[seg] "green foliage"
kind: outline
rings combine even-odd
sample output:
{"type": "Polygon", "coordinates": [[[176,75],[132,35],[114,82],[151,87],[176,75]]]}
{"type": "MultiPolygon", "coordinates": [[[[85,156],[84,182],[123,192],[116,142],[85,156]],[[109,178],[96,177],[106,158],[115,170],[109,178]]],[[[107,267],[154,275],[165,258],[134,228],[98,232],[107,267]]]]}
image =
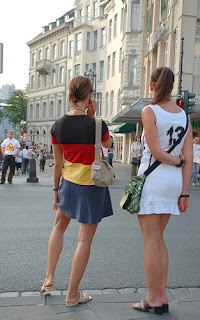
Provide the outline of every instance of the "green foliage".
{"type": "Polygon", "coordinates": [[[3,117],[3,112],[0,108],[0,124],[1,124],[3,117]]]}
{"type": "Polygon", "coordinates": [[[7,99],[6,106],[5,106],[3,111],[3,115],[9,119],[9,122],[16,126],[17,125],[19,125],[22,120],[25,121],[26,121],[27,113],[27,96],[28,88],[23,89],[25,90],[17,90],[12,93],[9,99],[7,99]]]}

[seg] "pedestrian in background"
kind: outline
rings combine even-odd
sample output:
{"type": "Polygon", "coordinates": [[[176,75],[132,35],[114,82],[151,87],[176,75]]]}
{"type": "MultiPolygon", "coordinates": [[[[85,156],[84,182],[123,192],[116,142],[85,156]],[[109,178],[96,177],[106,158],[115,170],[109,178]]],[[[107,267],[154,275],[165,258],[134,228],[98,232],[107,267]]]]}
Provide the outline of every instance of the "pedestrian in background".
{"type": "Polygon", "coordinates": [[[115,149],[113,137],[111,136],[110,135],[112,142],[111,148],[108,149],[108,155],[109,163],[113,168],[113,163],[112,165],[114,154],[114,149],[115,149]]]}
{"type": "Polygon", "coordinates": [[[8,177],[8,183],[11,184],[12,184],[12,179],[14,174],[15,162],[15,158],[18,154],[20,150],[20,146],[19,141],[13,138],[13,131],[9,130],[8,133],[8,138],[7,138],[2,142],[1,147],[1,151],[4,157],[4,160],[2,169],[2,173],[1,184],[4,184],[8,168],[9,165],[10,167],[10,171],[8,177]]]}
{"type": "Polygon", "coordinates": [[[107,162],[109,162],[108,151],[110,149],[106,148],[105,149],[102,145],[102,148],[100,156],[102,157],[102,151],[104,156],[104,157],[107,162]]]}
{"type": "Polygon", "coordinates": [[[18,154],[15,158],[15,162],[16,174],[19,175],[20,175],[21,167],[23,160],[23,150],[21,146],[20,149],[20,150],[18,154]]]}
{"type": "MultiPolygon", "coordinates": [[[[95,112],[97,108],[97,102],[92,99],[92,83],[88,77],[79,76],[72,78],[69,84],[69,102],[71,106],[71,110],[60,119],[55,122],[51,130],[54,159],[54,207],[57,211],[54,226],[49,241],[47,263],[47,271],[45,280],[41,290],[44,294],[53,289],[54,282],[53,278],[58,259],[60,255],[62,247],[64,233],[69,224],[71,219],[76,219],[80,224],[78,239],[78,245],[72,261],[72,265],[71,274],[66,302],[66,306],[72,306],[89,301],[92,298],[87,294],[79,291],[78,288],[89,259],[92,240],[98,225],[102,218],[113,215],[110,197],[108,187],[102,188],[95,186],[91,180],[92,166],[95,156],[95,112]],[[62,176],[64,156],[65,158],[64,172],[60,188],[59,183],[62,176]]],[[[107,126],[102,120],[102,144],[106,149],[112,145],[107,126]]]]}
{"type": "Polygon", "coordinates": [[[200,150],[199,137],[195,137],[193,141],[193,173],[192,182],[192,186],[196,186],[195,187],[199,186],[198,176],[200,168],[200,150]]]}
{"type": "Polygon", "coordinates": [[[177,145],[170,154],[167,152],[173,144],[186,129],[187,118],[184,110],[177,106],[170,98],[173,87],[174,79],[174,73],[168,67],[158,68],[152,73],[150,85],[150,89],[153,95],[153,98],[149,105],[142,110],[142,121],[144,129],[143,133],[144,141],[144,149],[140,167],[137,175],[142,175],[155,160],[162,162],[159,166],[147,176],[142,191],[140,203],[140,209],[138,213],[138,218],[144,240],[144,262],[148,291],[147,297],[139,303],[133,303],[132,307],[140,311],[146,311],[153,309],[154,313],[161,314],[168,311],[168,300],[166,292],[166,286],[168,270],[168,252],[163,237],[163,233],[168,222],[171,214],[176,215],[187,211],[189,204],[189,197],[188,190],[192,174],[192,130],[191,125],[178,145],[177,145]],[[179,156],[183,154],[184,159],[179,156]]]}
{"type": "Polygon", "coordinates": [[[23,153],[23,168],[22,173],[24,174],[28,173],[28,169],[29,153],[28,146],[24,146],[23,153]]]}
{"type": "Polygon", "coordinates": [[[133,142],[131,146],[131,152],[132,156],[131,163],[132,167],[131,172],[131,177],[137,175],[138,169],[140,164],[140,160],[142,156],[142,151],[141,136],[139,135],[137,135],[133,142]]]}

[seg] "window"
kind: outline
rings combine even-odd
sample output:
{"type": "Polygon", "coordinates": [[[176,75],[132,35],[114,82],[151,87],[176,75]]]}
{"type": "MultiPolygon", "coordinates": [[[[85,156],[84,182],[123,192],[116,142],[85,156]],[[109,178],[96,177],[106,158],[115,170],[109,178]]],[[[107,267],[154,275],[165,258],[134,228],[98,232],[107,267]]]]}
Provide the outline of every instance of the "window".
{"type": "Polygon", "coordinates": [[[60,75],[59,79],[61,84],[64,83],[64,67],[61,67],[60,70],[60,75]]]}
{"type": "Polygon", "coordinates": [[[33,118],[33,105],[31,103],[30,108],[30,120],[34,119],[33,118]]]}
{"type": "Polygon", "coordinates": [[[124,8],[122,8],[121,11],[121,19],[120,28],[120,32],[123,31],[123,26],[124,12],[124,8]]]}
{"type": "Polygon", "coordinates": [[[83,9],[80,9],[79,12],[79,17],[82,17],[83,15],[83,9]]]}
{"type": "Polygon", "coordinates": [[[42,50],[39,50],[38,56],[38,60],[41,61],[42,59],[42,50]]]}
{"type": "Polygon", "coordinates": [[[86,45],[86,50],[90,50],[90,32],[87,32],[87,36],[86,45]]]}
{"type": "Polygon", "coordinates": [[[36,119],[39,119],[39,103],[37,103],[36,106],[36,119]]]}
{"type": "Polygon", "coordinates": [[[35,86],[35,77],[33,75],[31,78],[31,90],[34,90],[35,86]]]}
{"type": "Polygon", "coordinates": [[[85,64],[85,72],[89,71],[89,64],[85,64]]]}
{"type": "Polygon", "coordinates": [[[48,83],[48,74],[46,73],[45,72],[44,76],[43,80],[44,78],[44,87],[47,87],[48,83]]]}
{"type": "Polygon", "coordinates": [[[68,81],[69,83],[72,77],[72,70],[68,70],[68,81]]]}
{"type": "Polygon", "coordinates": [[[52,85],[55,85],[56,83],[56,72],[54,68],[52,71],[52,85]]]}
{"type": "Polygon", "coordinates": [[[121,69],[121,87],[123,87],[123,83],[124,73],[124,60],[122,60],[121,69]]]}
{"type": "Polygon", "coordinates": [[[115,92],[111,91],[110,100],[110,115],[112,115],[113,111],[114,97],[114,93],[115,92]]]}
{"type": "Polygon", "coordinates": [[[97,2],[96,0],[93,4],[93,18],[95,19],[97,16],[97,11],[98,9],[97,2]]]}
{"type": "Polygon", "coordinates": [[[168,60],[168,39],[165,44],[165,57],[164,66],[167,66],[168,60]]]}
{"type": "Polygon", "coordinates": [[[110,94],[106,93],[105,100],[105,115],[109,114],[108,113],[109,97],[109,95],[110,94]]]}
{"type": "Polygon", "coordinates": [[[80,51],[81,49],[81,38],[82,34],[80,33],[79,33],[75,35],[75,39],[76,43],[75,41],[75,47],[76,51],[80,51]]]}
{"type": "Polygon", "coordinates": [[[92,63],[92,70],[96,75],[96,63],[92,63]]]}
{"type": "Polygon", "coordinates": [[[86,23],[87,23],[89,18],[90,18],[91,13],[90,12],[90,5],[89,5],[87,6],[86,7],[86,11],[85,15],[86,23]]]}
{"type": "Polygon", "coordinates": [[[97,118],[99,116],[101,116],[102,108],[102,93],[96,93],[95,95],[94,93],[94,98],[97,102],[97,107],[96,114],[97,118]]]}
{"type": "Polygon", "coordinates": [[[105,47],[105,27],[103,28],[101,28],[100,39],[100,47],[105,47]]]}
{"type": "Polygon", "coordinates": [[[176,73],[176,66],[177,56],[176,58],[177,54],[177,48],[178,34],[178,29],[177,27],[174,33],[174,73],[176,73]]]}
{"type": "Polygon", "coordinates": [[[116,57],[116,53],[115,51],[112,55],[112,77],[115,73],[115,63],[116,57]]]}
{"type": "Polygon", "coordinates": [[[118,90],[117,103],[117,111],[118,113],[121,109],[120,96],[120,89],[118,90]]]}
{"type": "Polygon", "coordinates": [[[110,56],[108,56],[107,59],[107,78],[109,78],[110,74],[110,56]]]}
{"type": "Polygon", "coordinates": [[[35,64],[35,53],[32,53],[32,60],[31,62],[32,68],[35,64]]]}
{"type": "Polygon", "coordinates": [[[94,50],[97,49],[97,30],[93,32],[93,48],[94,50]]]}
{"type": "Polygon", "coordinates": [[[39,73],[37,73],[37,89],[41,88],[42,79],[42,75],[39,73]]]}
{"type": "Polygon", "coordinates": [[[45,59],[49,60],[49,49],[48,46],[45,50],[45,59]]]}
{"type": "Polygon", "coordinates": [[[60,46],[60,55],[61,57],[65,55],[65,41],[63,41],[65,40],[61,41],[60,46]]]}
{"type": "Polygon", "coordinates": [[[50,105],[49,116],[51,118],[53,118],[54,106],[53,101],[50,101],[50,105]]]}
{"type": "Polygon", "coordinates": [[[59,118],[61,115],[62,104],[61,100],[58,100],[57,109],[57,117],[59,118]]]}
{"type": "Polygon", "coordinates": [[[100,61],[99,64],[99,81],[102,81],[103,80],[104,72],[104,61],[100,61]]]}
{"type": "Polygon", "coordinates": [[[57,55],[56,56],[57,50],[57,46],[55,43],[53,46],[52,57],[52,59],[56,59],[57,55]]]}
{"type": "Polygon", "coordinates": [[[69,41],[69,58],[71,58],[73,54],[73,40],[69,41]]]}
{"type": "Polygon", "coordinates": [[[114,24],[113,37],[116,37],[117,33],[117,13],[114,17],[114,24]]]}
{"type": "Polygon", "coordinates": [[[130,72],[129,77],[129,84],[132,85],[136,85],[137,75],[137,57],[135,56],[130,56],[130,63],[129,68],[130,72]]]}
{"type": "Polygon", "coordinates": [[[43,105],[42,118],[45,119],[46,119],[46,102],[44,102],[43,105]]]}
{"type": "Polygon", "coordinates": [[[75,73],[74,75],[76,76],[80,75],[80,64],[76,65],[75,66],[74,72],[75,70],[74,74],[75,73]]]}
{"type": "Polygon", "coordinates": [[[131,30],[134,31],[138,31],[139,26],[140,10],[140,3],[132,2],[131,11],[131,30]]]}
{"type": "Polygon", "coordinates": [[[109,28],[108,41],[111,41],[112,29],[112,18],[109,22],[109,28]]]}
{"type": "Polygon", "coordinates": [[[121,66],[122,52],[122,48],[120,48],[119,51],[119,74],[121,71],[121,66]]]}
{"type": "Polygon", "coordinates": [[[193,83],[193,90],[192,92],[199,94],[200,90],[200,22],[198,21],[197,20],[196,31],[195,42],[194,59],[194,63],[193,67],[194,69],[193,74],[194,72],[193,83]]]}

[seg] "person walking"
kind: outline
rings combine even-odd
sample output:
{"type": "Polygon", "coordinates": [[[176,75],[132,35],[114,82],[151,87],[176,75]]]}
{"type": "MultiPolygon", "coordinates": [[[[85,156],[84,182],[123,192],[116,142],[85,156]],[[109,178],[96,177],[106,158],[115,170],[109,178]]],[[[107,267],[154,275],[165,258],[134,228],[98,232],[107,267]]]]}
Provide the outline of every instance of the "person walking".
{"type": "Polygon", "coordinates": [[[113,167],[113,163],[112,165],[114,154],[114,149],[115,149],[114,145],[114,141],[112,136],[110,136],[112,141],[111,149],[110,147],[108,150],[108,160],[110,161],[108,161],[111,166],[113,167]]]}
{"type": "Polygon", "coordinates": [[[199,137],[195,137],[193,141],[193,173],[192,182],[192,186],[196,186],[195,187],[199,186],[198,176],[200,167],[200,150],[199,137]]]}
{"type": "Polygon", "coordinates": [[[132,157],[131,162],[132,165],[131,170],[131,177],[136,176],[137,174],[138,169],[140,164],[140,160],[142,156],[142,151],[141,136],[139,135],[137,135],[134,142],[132,143],[131,148],[132,157]]]}
{"type": "Polygon", "coordinates": [[[15,164],[15,158],[18,154],[20,150],[20,145],[18,140],[13,138],[13,132],[14,131],[10,130],[8,132],[8,138],[7,138],[2,142],[1,147],[1,151],[4,157],[2,172],[1,184],[4,184],[8,168],[9,165],[10,167],[10,169],[8,177],[8,183],[11,184],[12,184],[12,180],[14,172],[15,164]]]}
{"type": "Polygon", "coordinates": [[[20,149],[20,150],[18,154],[15,158],[15,162],[16,172],[17,175],[20,175],[22,160],[23,162],[23,150],[21,146],[20,149]]]}
{"type": "MultiPolygon", "coordinates": [[[[62,248],[64,233],[69,224],[71,219],[76,219],[80,224],[78,239],[78,245],[72,263],[71,274],[66,302],[66,306],[74,306],[80,303],[87,302],[92,299],[89,295],[78,290],[79,284],[83,275],[89,259],[91,243],[98,225],[102,218],[113,215],[112,207],[108,187],[102,188],[95,186],[91,180],[91,167],[95,157],[95,112],[97,108],[97,102],[92,99],[92,84],[89,78],[84,76],[76,76],[69,82],[69,101],[71,108],[69,112],[54,123],[51,131],[54,159],[54,207],[57,211],[54,226],[49,241],[47,261],[47,270],[46,277],[40,292],[45,294],[54,289],[54,273],[62,248]],[[65,157],[64,172],[63,169],[63,157],[65,157]],[[60,186],[58,185],[62,176],[62,180],[60,186]]],[[[102,146],[108,149],[111,145],[111,141],[107,127],[104,121],[102,121],[102,146]]]]}
{"type": "Polygon", "coordinates": [[[22,173],[24,174],[28,173],[28,168],[29,156],[30,154],[28,148],[29,150],[28,146],[25,146],[23,150],[23,169],[22,173]]]}
{"type": "Polygon", "coordinates": [[[138,303],[133,303],[132,307],[140,311],[147,311],[151,309],[158,314],[169,311],[168,306],[168,301],[166,293],[166,286],[168,270],[168,252],[163,238],[163,234],[171,215],[178,215],[185,212],[188,208],[189,204],[189,197],[188,190],[192,173],[192,129],[190,124],[186,133],[170,154],[167,152],[174,143],[186,129],[187,118],[185,112],[170,99],[171,92],[173,88],[174,79],[174,75],[170,68],[162,67],[164,68],[158,68],[151,74],[150,87],[153,97],[149,105],[144,108],[142,112],[142,121],[144,129],[142,139],[144,138],[144,149],[140,167],[137,175],[143,174],[148,167],[156,160],[162,162],[159,166],[147,176],[142,191],[138,216],[139,223],[142,231],[144,242],[144,264],[148,290],[147,298],[138,303]]]}

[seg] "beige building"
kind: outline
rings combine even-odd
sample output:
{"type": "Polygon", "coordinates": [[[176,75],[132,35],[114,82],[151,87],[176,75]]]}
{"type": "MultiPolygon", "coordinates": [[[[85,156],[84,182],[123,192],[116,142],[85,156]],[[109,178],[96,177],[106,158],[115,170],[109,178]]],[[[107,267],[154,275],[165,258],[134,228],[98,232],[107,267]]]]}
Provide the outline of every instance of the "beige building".
{"type": "Polygon", "coordinates": [[[142,20],[143,0],[96,0],[76,0],[72,9],[54,22],[42,28],[42,33],[27,43],[30,49],[30,70],[27,119],[28,129],[28,138],[31,142],[48,144],[50,149],[50,130],[55,120],[66,113],[69,109],[68,98],[68,86],[70,79],[74,76],[88,72],[92,74],[95,88],[94,96],[98,102],[97,116],[107,121],[110,131],[115,130],[114,136],[116,147],[115,158],[120,161],[128,161],[129,153],[124,153],[125,149],[130,149],[130,138],[136,130],[136,125],[128,126],[111,123],[112,118],[126,107],[139,99],[140,72],[141,66],[142,20]],[[124,149],[124,141],[128,143],[124,149]]]}
{"type": "Polygon", "coordinates": [[[137,129],[140,134],[142,130],[141,119],[141,111],[146,103],[150,100],[151,96],[149,88],[149,82],[152,71],[157,67],[166,66],[171,68],[175,75],[175,82],[172,94],[173,99],[176,100],[178,93],[180,70],[180,62],[181,40],[184,37],[184,44],[182,86],[182,90],[187,90],[196,94],[195,100],[196,104],[194,108],[195,112],[191,117],[193,128],[199,134],[200,120],[200,31],[200,0],[144,0],[142,43],[141,49],[142,53],[140,73],[140,87],[139,98],[137,102],[124,108],[117,116],[113,117],[112,121],[125,123],[130,122],[138,122],[137,129]]]}

